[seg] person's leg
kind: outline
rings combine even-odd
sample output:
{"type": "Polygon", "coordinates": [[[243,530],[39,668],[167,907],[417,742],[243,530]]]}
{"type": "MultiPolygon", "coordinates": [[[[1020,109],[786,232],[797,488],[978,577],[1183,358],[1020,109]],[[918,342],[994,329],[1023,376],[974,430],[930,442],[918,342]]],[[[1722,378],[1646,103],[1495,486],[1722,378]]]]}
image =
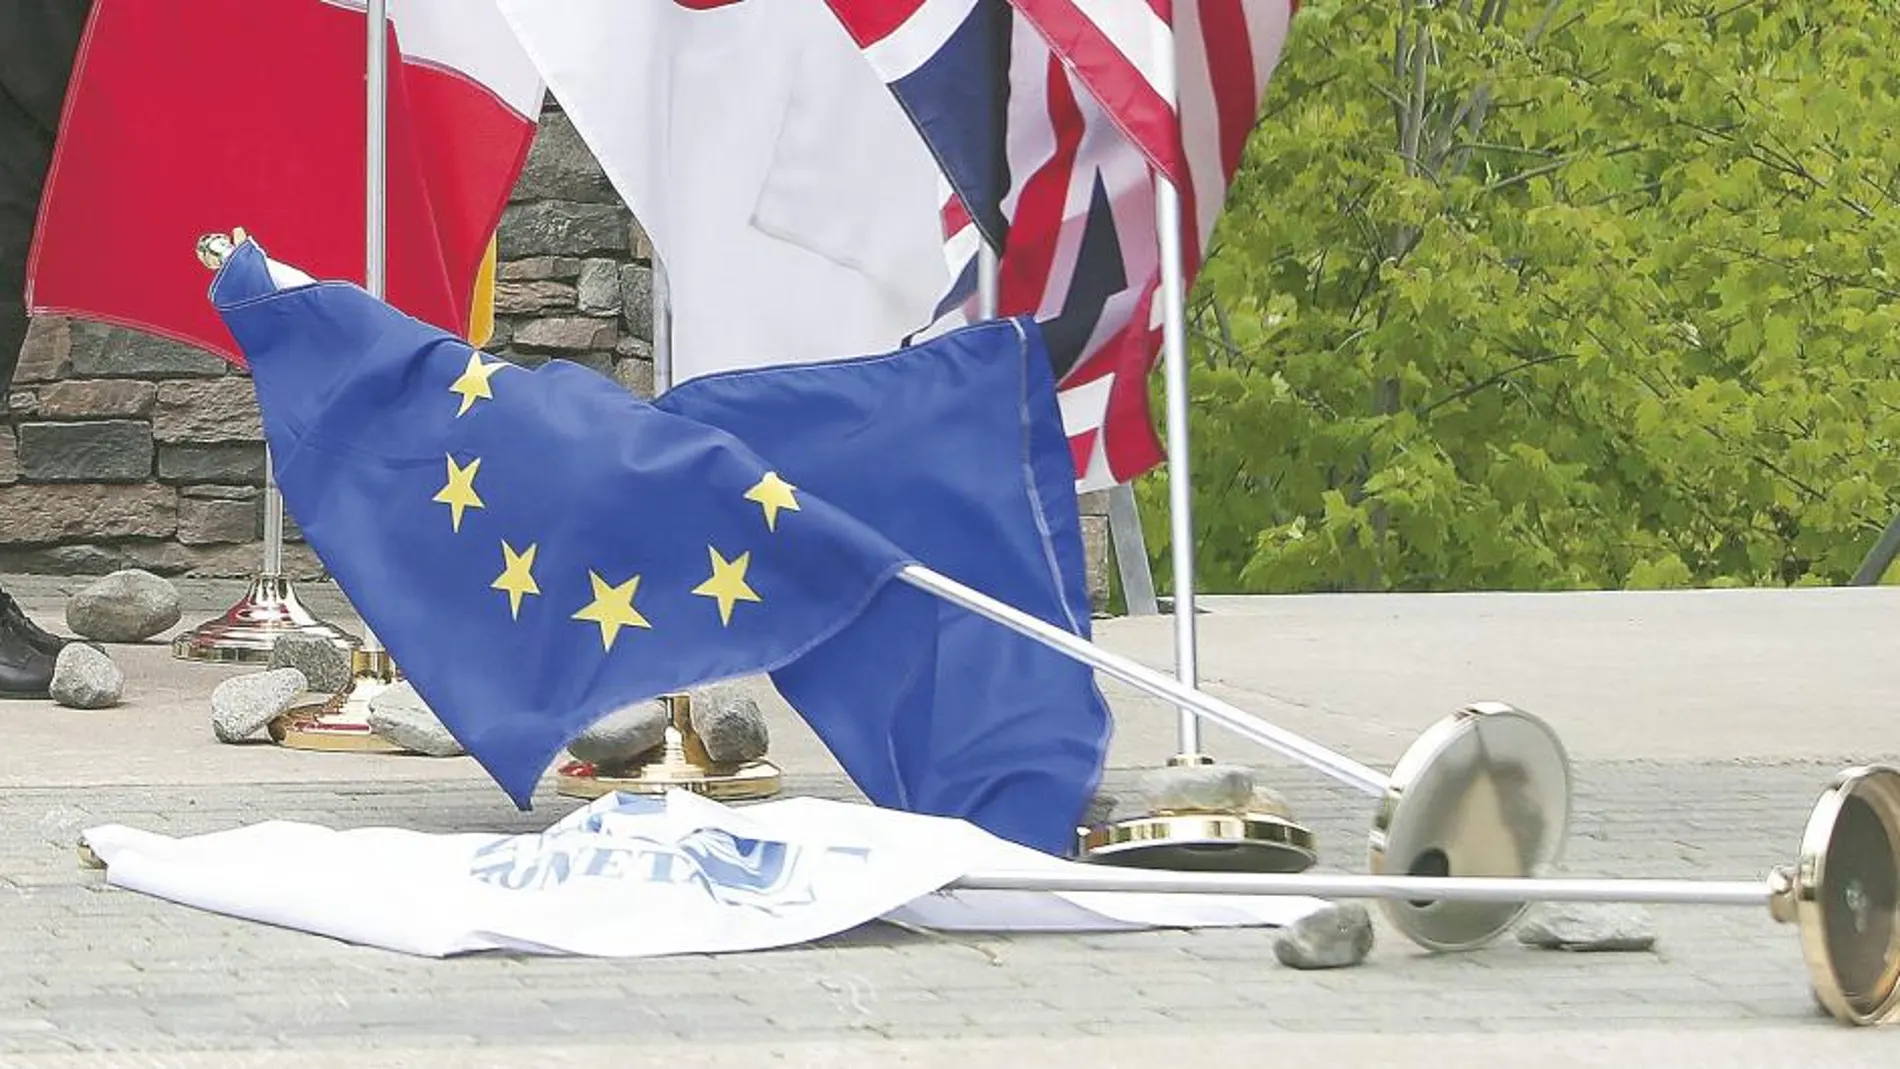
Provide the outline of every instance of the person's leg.
{"type": "MultiPolygon", "coordinates": [[[[34,226],[55,143],[61,109],[91,0],[23,0],[0,4],[0,412],[6,405],[28,324],[24,290],[34,226]]],[[[10,595],[0,589],[0,698],[46,698],[57,654],[68,641],[37,627],[10,595]]]]}

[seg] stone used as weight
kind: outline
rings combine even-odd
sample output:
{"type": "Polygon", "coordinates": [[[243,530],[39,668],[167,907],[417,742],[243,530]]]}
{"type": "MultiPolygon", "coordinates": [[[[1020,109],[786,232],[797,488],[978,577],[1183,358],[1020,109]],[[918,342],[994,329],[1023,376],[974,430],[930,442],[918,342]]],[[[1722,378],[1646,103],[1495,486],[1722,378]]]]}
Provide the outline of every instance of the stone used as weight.
{"type": "Polygon", "coordinates": [[[1293,968],[1311,970],[1354,966],[1364,961],[1374,946],[1374,929],[1369,911],[1363,904],[1351,902],[1329,904],[1289,925],[1277,934],[1274,944],[1275,957],[1283,964],[1293,968]]]}
{"type": "Polygon", "coordinates": [[[1255,786],[1252,770],[1242,766],[1214,764],[1210,765],[1168,766],[1147,771],[1141,778],[1140,789],[1150,808],[1159,811],[1213,812],[1246,810],[1253,801],[1255,786]]]}
{"type": "Polygon", "coordinates": [[[117,704],[123,696],[124,674],[109,655],[94,647],[83,643],[70,643],[63,648],[57,658],[50,689],[51,698],[62,706],[78,709],[103,709],[117,704]]]}
{"type": "Polygon", "coordinates": [[[465,750],[406,680],[389,687],[370,699],[368,706],[367,724],[373,732],[410,751],[435,757],[450,757],[465,754],[465,750]]]}
{"type": "Polygon", "coordinates": [[[249,738],[266,727],[272,720],[288,709],[308,690],[307,681],[301,672],[294,668],[283,668],[233,677],[218,685],[211,694],[212,725],[214,734],[222,743],[237,743],[249,738]]]}
{"type": "Polygon", "coordinates": [[[280,635],[274,643],[268,665],[270,669],[295,668],[302,672],[311,691],[328,694],[339,693],[348,687],[351,679],[350,657],[346,650],[320,635],[293,634],[280,635]]]}
{"type": "Polygon", "coordinates": [[[1575,951],[1646,951],[1653,947],[1657,937],[1649,911],[1634,904],[1607,903],[1540,903],[1530,909],[1517,928],[1517,939],[1522,944],[1539,948],[1575,951]]]}
{"type": "Polygon", "coordinates": [[[755,700],[731,689],[714,687],[692,693],[690,713],[693,729],[699,735],[709,758],[718,764],[737,764],[764,757],[769,747],[769,732],[765,715],[755,700]]]}
{"type": "Polygon", "coordinates": [[[157,635],[177,624],[182,615],[178,590],[168,581],[142,569],[124,569],[105,576],[72,595],[66,607],[66,624],[77,635],[102,642],[137,643],[157,635]]]}
{"type": "Polygon", "coordinates": [[[666,727],[670,721],[666,704],[657,700],[648,700],[620,709],[595,722],[569,743],[567,749],[577,759],[591,763],[600,768],[613,768],[625,765],[663,745],[666,727]]]}

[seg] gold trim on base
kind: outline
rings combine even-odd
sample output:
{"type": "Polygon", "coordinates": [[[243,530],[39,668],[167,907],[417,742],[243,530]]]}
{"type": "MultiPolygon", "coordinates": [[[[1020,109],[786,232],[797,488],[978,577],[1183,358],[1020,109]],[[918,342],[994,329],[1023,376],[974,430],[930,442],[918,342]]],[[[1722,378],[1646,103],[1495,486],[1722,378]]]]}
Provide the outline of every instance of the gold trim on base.
{"type": "Polygon", "coordinates": [[[246,594],[222,615],[174,637],[170,648],[175,659],[210,663],[261,664],[269,662],[276,640],[284,634],[307,634],[326,638],[345,649],[354,650],[360,639],[318,617],[302,604],[289,580],[282,576],[255,576],[246,594]]]}
{"type": "Polygon", "coordinates": [[[769,797],[781,790],[781,770],[772,762],[762,759],[736,764],[714,763],[690,720],[690,695],[679,693],[661,696],[667,707],[669,720],[658,758],[624,768],[601,769],[585,761],[572,761],[557,770],[556,789],[560,795],[593,800],[614,791],[655,796],[677,788],[720,800],[750,800],[769,797]]]}
{"type": "Polygon", "coordinates": [[[380,753],[412,753],[406,748],[372,731],[368,724],[369,702],[401,678],[387,651],[358,649],[351,650],[352,679],[346,689],[319,702],[293,707],[271,721],[267,728],[272,741],[287,748],[323,752],[380,753]]]}
{"type": "Polygon", "coordinates": [[[1255,813],[1162,813],[1123,820],[1090,829],[1078,829],[1083,859],[1092,863],[1148,869],[1276,873],[1296,873],[1310,868],[1317,860],[1316,836],[1308,829],[1281,814],[1255,813]]]}

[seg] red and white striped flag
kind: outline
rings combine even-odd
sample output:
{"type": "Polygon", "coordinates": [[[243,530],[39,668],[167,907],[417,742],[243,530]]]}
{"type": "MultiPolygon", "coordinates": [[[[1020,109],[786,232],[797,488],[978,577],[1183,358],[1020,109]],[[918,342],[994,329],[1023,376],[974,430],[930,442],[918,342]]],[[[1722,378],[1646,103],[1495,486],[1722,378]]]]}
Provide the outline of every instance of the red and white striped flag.
{"type": "MultiPolygon", "coordinates": [[[[1165,458],[1148,408],[1148,377],[1161,349],[1159,247],[1155,222],[1156,176],[1174,180],[1183,200],[1185,278],[1191,286],[1282,48],[1296,0],[832,0],[832,7],[929,142],[955,193],[944,209],[947,250],[968,247],[976,230],[1001,245],[999,315],[1033,314],[1043,323],[1062,384],[1062,400],[1082,490],[1132,480],[1165,458]],[[1171,58],[1178,104],[1169,107],[1165,83],[1171,58]]],[[[929,334],[967,321],[973,310],[974,258],[973,254],[929,334]]]]}

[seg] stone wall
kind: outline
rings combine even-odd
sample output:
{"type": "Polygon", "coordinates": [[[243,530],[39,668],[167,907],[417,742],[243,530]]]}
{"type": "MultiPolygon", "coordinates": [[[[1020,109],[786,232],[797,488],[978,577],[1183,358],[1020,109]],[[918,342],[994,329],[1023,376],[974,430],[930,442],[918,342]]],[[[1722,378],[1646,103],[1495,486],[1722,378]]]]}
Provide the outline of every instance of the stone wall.
{"type": "MultiPolygon", "coordinates": [[[[163,575],[242,577],[257,570],[262,532],[263,439],[250,380],[214,356],[161,338],[89,322],[42,319],[33,324],[0,428],[0,572],[96,574],[123,567],[141,567],[163,575]]],[[[527,367],[562,358],[596,369],[644,397],[653,391],[650,245],[563,113],[550,106],[500,227],[495,332],[487,350],[527,367]]],[[[1085,502],[1093,588],[1105,593],[1106,526],[1099,500],[1085,502]]],[[[286,570],[295,579],[313,578],[323,570],[287,518],[286,570]]]]}

